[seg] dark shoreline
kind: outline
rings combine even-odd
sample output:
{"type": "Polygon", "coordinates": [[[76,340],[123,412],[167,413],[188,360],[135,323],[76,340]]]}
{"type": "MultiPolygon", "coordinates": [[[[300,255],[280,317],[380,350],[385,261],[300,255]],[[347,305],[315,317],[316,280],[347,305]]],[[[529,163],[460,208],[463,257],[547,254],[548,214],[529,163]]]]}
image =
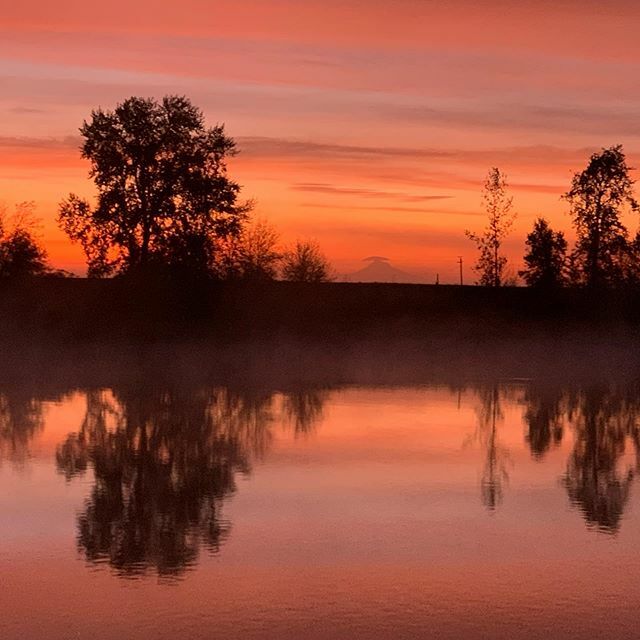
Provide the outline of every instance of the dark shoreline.
{"type": "Polygon", "coordinates": [[[191,282],[166,280],[34,278],[0,283],[0,320],[3,339],[70,341],[134,340],[139,342],[174,341],[212,339],[224,342],[247,338],[258,339],[280,336],[333,340],[396,336],[409,337],[436,335],[473,339],[527,336],[531,331],[557,335],[586,331],[604,333],[633,330],[640,325],[640,291],[624,290],[595,292],[584,289],[563,289],[550,292],[521,287],[486,288],[471,286],[395,284],[255,282],[191,282]]]}
{"type": "Polygon", "coordinates": [[[608,292],[597,297],[585,290],[564,290],[549,294],[525,288],[484,289],[477,287],[385,284],[203,283],[149,283],[120,280],[44,279],[1,284],[0,293],[0,383],[34,382],[106,386],[123,381],[194,381],[285,388],[297,385],[400,385],[528,378],[551,384],[572,381],[640,379],[640,296],[635,293],[608,292]]]}

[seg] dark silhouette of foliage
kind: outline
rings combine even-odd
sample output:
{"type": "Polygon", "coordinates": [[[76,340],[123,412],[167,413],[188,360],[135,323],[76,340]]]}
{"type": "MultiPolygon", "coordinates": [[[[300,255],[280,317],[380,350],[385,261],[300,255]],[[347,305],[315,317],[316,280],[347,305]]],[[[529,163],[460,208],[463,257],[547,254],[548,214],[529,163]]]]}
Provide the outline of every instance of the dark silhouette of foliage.
{"type": "Polygon", "coordinates": [[[638,231],[634,237],[626,243],[624,250],[620,252],[617,257],[619,273],[621,280],[619,284],[629,289],[640,287],[640,231],[638,231]]]}
{"type": "Polygon", "coordinates": [[[524,257],[526,268],[518,273],[529,286],[551,289],[559,287],[565,283],[566,259],[567,242],[562,232],[552,230],[545,218],[538,218],[534,223],[533,229],[527,236],[526,243],[528,250],[524,257]]]}
{"type": "Polygon", "coordinates": [[[106,276],[138,269],[147,270],[157,265],[189,273],[208,274],[212,268],[217,238],[238,234],[249,205],[238,203],[240,186],[227,177],[226,159],[236,152],[234,140],[226,136],[222,124],[207,129],[202,112],[185,97],[167,96],[161,102],[132,96],[112,111],[95,110],[79,130],[84,139],[81,156],[91,162],[90,174],[98,190],[96,207],[72,194],[60,204],[59,224],[72,240],[80,242],[86,254],[89,276],[106,276]]]}
{"type": "Polygon", "coordinates": [[[47,258],[47,253],[37,240],[35,233],[36,221],[33,215],[34,204],[30,202],[25,202],[17,205],[15,215],[10,220],[4,213],[0,213],[0,277],[11,277],[40,276],[52,273],[47,258]]]}
{"type": "Polygon", "coordinates": [[[297,241],[295,245],[285,251],[282,257],[282,279],[295,282],[325,282],[331,279],[330,272],[330,265],[317,243],[312,241],[297,241]]]}
{"type": "Polygon", "coordinates": [[[577,235],[575,252],[576,280],[590,287],[598,287],[617,284],[623,280],[620,263],[624,256],[627,245],[627,230],[623,224],[620,217],[624,207],[628,206],[635,212],[639,207],[633,195],[633,181],[630,176],[631,169],[627,164],[621,145],[617,145],[593,154],[585,170],[574,175],[571,188],[563,197],[570,203],[573,222],[577,235]]]}
{"type": "Polygon", "coordinates": [[[515,217],[512,198],[508,195],[506,176],[497,168],[491,168],[485,183],[483,194],[483,201],[488,217],[488,222],[486,228],[481,234],[465,231],[468,238],[475,242],[479,252],[478,260],[474,268],[479,275],[479,284],[484,286],[497,287],[505,285],[507,258],[501,252],[501,248],[512,227],[515,217]]]}
{"type": "Polygon", "coordinates": [[[282,256],[278,248],[278,234],[273,227],[263,220],[258,220],[252,224],[244,225],[239,235],[229,238],[225,238],[220,241],[215,263],[217,275],[225,279],[239,279],[255,281],[275,280],[277,277],[282,256]]]}

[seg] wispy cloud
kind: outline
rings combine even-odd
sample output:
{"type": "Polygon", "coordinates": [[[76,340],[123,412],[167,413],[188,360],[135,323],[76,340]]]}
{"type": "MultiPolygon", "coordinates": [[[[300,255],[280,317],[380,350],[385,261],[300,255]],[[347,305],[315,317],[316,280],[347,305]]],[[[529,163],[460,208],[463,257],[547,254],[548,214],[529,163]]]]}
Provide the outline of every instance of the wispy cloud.
{"type": "Polygon", "coordinates": [[[484,217],[486,214],[480,211],[465,211],[455,210],[451,211],[447,210],[424,208],[401,206],[357,205],[350,204],[348,205],[330,204],[309,202],[304,202],[299,205],[304,208],[310,208],[340,211],[374,211],[394,213],[405,213],[431,215],[441,217],[453,216],[468,217],[480,216],[484,217]]]}
{"type": "Polygon", "coordinates": [[[47,138],[20,136],[0,136],[0,149],[27,149],[44,151],[51,150],[76,150],[80,147],[81,141],[80,136],[68,136],[60,138],[47,138]]]}
{"type": "Polygon", "coordinates": [[[408,203],[416,203],[448,199],[453,196],[447,195],[419,195],[407,193],[401,193],[362,188],[338,186],[324,183],[300,183],[290,186],[293,191],[316,193],[327,195],[346,196],[393,200],[397,200],[408,203]]]}
{"type": "Polygon", "coordinates": [[[575,147],[564,147],[549,145],[498,146],[487,148],[433,147],[404,147],[389,145],[361,145],[326,143],[320,141],[260,136],[240,136],[235,139],[243,155],[258,159],[289,158],[299,160],[307,158],[341,158],[353,160],[382,159],[396,160],[401,159],[423,161],[484,163],[488,166],[494,163],[511,163],[542,166],[554,166],[558,163],[583,162],[598,148],[593,146],[575,147]]]}
{"type": "Polygon", "coordinates": [[[392,105],[386,104],[372,105],[372,109],[382,117],[394,121],[408,121],[425,126],[436,125],[460,128],[471,128],[490,129],[494,131],[518,131],[555,133],[592,134],[596,131],[602,136],[615,136],[636,137],[640,136],[640,124],[636,116],[637,106],[631,102],[624,104],[613,105],[610,101],[601,104],[581,105],[572,104],[552,105],[529,103],[520,100],[495,104],[485,103],[473,104],[466,108],[455,105],[445,108],[426,105],[392,105]]]}
{"type": "Polygon", "coordinates": [[[7,109],[8,112],[13,114],[20,115],[39,115],[45,113],[45,110],[43,109],[33,107],[21,106],[14,106],[16,107],[11,107],[7,109]]]}

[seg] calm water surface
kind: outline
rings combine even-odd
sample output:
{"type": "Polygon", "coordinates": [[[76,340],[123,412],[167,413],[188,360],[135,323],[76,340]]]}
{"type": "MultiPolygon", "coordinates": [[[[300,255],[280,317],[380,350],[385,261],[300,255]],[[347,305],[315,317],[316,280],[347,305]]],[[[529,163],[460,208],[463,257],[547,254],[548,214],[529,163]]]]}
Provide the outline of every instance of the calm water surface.
{"type": "Polygon", "coordinates": [[[300,388],[286,391],[130,384],[117,388],[81,388],[54,394],[21,386],[0,387],[0,638],[516,638],[637,638],[640,597],[640,515],[637,480],[640,447],[640,388],[628,385],[599,385],[560,389],[522,380],[482,385],[385,388],[300,388]]]}

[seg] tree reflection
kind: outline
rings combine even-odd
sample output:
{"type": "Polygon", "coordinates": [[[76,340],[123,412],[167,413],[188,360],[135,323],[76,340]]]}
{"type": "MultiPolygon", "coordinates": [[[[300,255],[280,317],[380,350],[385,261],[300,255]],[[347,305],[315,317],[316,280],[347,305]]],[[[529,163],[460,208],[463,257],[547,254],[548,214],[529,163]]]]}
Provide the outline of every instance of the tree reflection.
{"type": "Polygon", "coordinates": [[[509,478],[507,465],[508,459],[508,450],[499,442],[498,433],[498,427],[504,418],[501,403],[501,393],[499,385],[495,384],[488,387],[483,387],[479,390],[480,404],[477,411],[478,419],[478,426],[477,435],[484,452],[484,464],[480,482],[481,498],[483,503],[489,511],[494,511],[502,503],[504,492],[504,487],[509,478]]]}
{"type": "Polygon", "coordinates": [[[296,388],[284,396],[283,403],[283,410],[284,416],[296,435],[304,435],[310,433],[314,427],[322,418],[326,401],[328,395],[328,391],[324,389],[304,388],[296,388]]]}
{"type": "MultiPolygon", "coordinates": [[[[542,461],[551,448],[560,444],[566,431],[570,429],[573,433],[573,446],[562,481],[572,504],[581,510],[587,525],[609,533],[618,531],[630,494],[631,487],[640,465],[640,387],[629,385],[620,388],[606,385],[564,389],[532,385],[524,388],[520,401],[524,404],[525,439],[534,459],[542,461]]],[[[513,391],[510,387],[493,384],[479,388],[478,433],[485,454],[481,482],[482,503],[493,512],[502,502],[505,484],[508,480],[508,451],[500,444],[498,430],[504,419],[501,401],[513,391]]]]}
{"type": "Polygon", "coordinates": [[[95,483],[83,510],[78,517],[78,546],[90,563],[108,563],[118,575],[129,577],[143,575],[153,568],[161,578],[177,577],[196,563],[201,547],[216,553],[229,534],[230,524],[222,515],[223,502],[236,491],[236,477],[250,473],[252,462],[267,452],[272,439],[273,407],[272,394],[268,392],[173,388],[167,390],[133,386],[111,392],[95,391],[88,393],[86,413],[78,433],[71,434],[57,450],[58,469],[69,479],[93,467],[95,483]]]}
{"type": "Polygon", "coordinates": [[[610,533],[618,531],[638,464],[638,390],[621,392],[600,387],[594,387],[573,395],[567,415],[575,431],[575,445],[569,458],[563,482],[572,503],[580,508],[588,525],[610,533]],[[631,464],[625,457],[630,443],[635,447],[635,463],[631,464]]]}
{"type": "Polygon", "coordinates": [[[529,445],[533,459],[542,460],[552,446],[557,446],[562,442],[564,417],[563,408],[563,392],[556,388],[550,388],[535,386],[530,386],[526,388],[524,401],[526,407],[524,418],[527,428],[526,440],[529,445]]]}
{"type": "Polygon", "coordinates": [[[20,386],[14,387],[4,387],[0,392],[0,460],[7,459],[19,464],[23,463],[29,456],[30,443],[43,426],[42,409],[42,401],[34,397],[30,390],[20,386]]]}

